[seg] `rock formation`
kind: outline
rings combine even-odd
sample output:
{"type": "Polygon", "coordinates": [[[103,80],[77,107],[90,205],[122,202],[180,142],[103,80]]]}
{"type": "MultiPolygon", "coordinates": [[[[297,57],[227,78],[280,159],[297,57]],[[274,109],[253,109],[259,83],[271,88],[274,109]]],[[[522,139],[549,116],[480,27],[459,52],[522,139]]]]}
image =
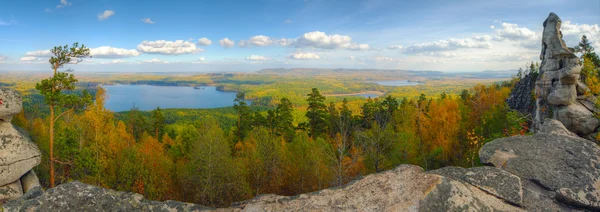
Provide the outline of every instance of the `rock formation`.
{"type": "Polygon", "coordinates": [[[528,115],[533,115],[535,110],[535,97],[534,99],[535,84],[538,74],[533,72],[532,74],[528,74],[517,82],[513,88],[508,99],[506,100],[507,104],[511,109],[516,110],[523,114],[528,115]]]}
{"type": "Polygon", "coordinates": [[[595,105],[596,98],[589,94],[589,90],[585,84],[580,80],[580,73],[582,66],[579,58],[573,53],[573,49],[568,48],[562,39],[562,34],[560,30],[561,24],[561,20],[555,13],[551,13],[543,23],[544,29],[542,39],[542,49],[540,57],[542,61],[540,69],[540,75],[535,84],[536,109],[534,116],[535,129],[539,129],[543,124],[546,118],[554,119],[563,123],[567,129],[583,137],[592,138],[600,125],[600,121],[595,117],[595,113],[600,111],[595,105]]]}
{"type": "Polygon", "coordinates": [[[22,101],[21,97],[16,91],[8,89],[0,88],[0,203],[20,197],[31,189],[40,186],[39,181],[32,169],[40,163],[41,159],[41,154],[38,148],[27,136],[15,129],[11,123],[12,118],[22,110],[22,101]]]}
{"type": "Polygon", "coordinates": [[[63,184],[43,192],[39,187],[31,189],[21,198],[9,202],[2,206],[7,211],[49,211],[53,210],[70,211],[202,211],[206,210],[223,211],[596,211],[600,210],[600,148],[597,144],[581,138],[567,130],[561,122],[547,119],[538,134],[531,136],[518,136],[499,139],[484,145],[479,153],[482,162],[491,166],[469,168],[449,167],[425,172],[422,168],[412,165],[402,165],[392,170],[370,175],[343,186],[295,196],[262,195],[250,200],[236,203],[228,208],[211,208],[193,204],[173,201],[160,202],[146,200],[139,194],[115,191],[75,182],[63,184]]]}

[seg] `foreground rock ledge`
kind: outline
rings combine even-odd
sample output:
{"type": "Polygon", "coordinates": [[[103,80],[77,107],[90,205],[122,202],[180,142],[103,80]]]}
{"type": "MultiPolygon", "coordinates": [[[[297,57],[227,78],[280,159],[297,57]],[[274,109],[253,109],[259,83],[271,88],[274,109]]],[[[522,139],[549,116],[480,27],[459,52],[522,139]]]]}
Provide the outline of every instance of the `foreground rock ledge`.
{"type": "Polygon", "coordinates": [[[402,165],[392,170],[367,176],[344,186],[291,197],[272,195],[262,195],[251,200],[234,204],[231,208],[224,208],[216,209],[192,204],[173,201],[160,202],[146,200],[139,194],[115,191],[75,182],[64,184],[44,192],[39,189],[34,189],[21,198],[7,203],[3,206],[6,211],[50,211],[54,210],[67,211],[201,211],[205,210],[228,211],[441,211],[469,210],[474,211],[520,211],[521,209],[501,199],[467,183],[435,174],[427,174],[420,167],[411,165],[402,165]]]}

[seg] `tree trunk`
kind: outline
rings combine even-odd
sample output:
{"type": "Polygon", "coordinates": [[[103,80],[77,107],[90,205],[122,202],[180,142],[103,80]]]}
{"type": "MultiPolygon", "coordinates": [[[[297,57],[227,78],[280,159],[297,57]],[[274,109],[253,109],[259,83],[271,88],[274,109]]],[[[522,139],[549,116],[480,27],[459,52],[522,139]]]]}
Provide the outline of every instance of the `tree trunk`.
{"type": "Polygon", "coordinates": [[[49,147],[50,151],[49,155],[50,167],[50,188],[53,188],[55,185],[55,181],[54,162],[53,146],[54,138],[54,115],[55,117],[54,110],[54,106],[50,104],[50,132],[49,147]]]}

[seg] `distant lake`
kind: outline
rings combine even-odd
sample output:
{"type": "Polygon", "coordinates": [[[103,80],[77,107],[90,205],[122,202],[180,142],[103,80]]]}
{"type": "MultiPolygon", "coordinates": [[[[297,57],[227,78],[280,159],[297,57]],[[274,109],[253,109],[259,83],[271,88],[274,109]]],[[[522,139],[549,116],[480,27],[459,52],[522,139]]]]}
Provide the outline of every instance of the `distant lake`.
{"type": "Polygon", "coordinates": [[[419,82],[404,80],[391,80],[389,81],[375,81],[374,83],[385,86],[397,86],[395,87],[402,86],[412,86],[422,84],[424,83],[419,82]]]}
{"type": "Polygon", "coordinates": [[[358,96],[366,98],[376,98],[380,96],[379,94],[357,94],[353,96],[358,96]]]}
{"type": "Polygon", "coordinates": [[[236,92],[229,92],[217,91],[215,86],[204,86],[195,88],[187,86],[163,86],[141,85],[128,85],[118,84],[116,85],[109,85],[103,86],[107,91],[107,99],[105,103],[105,107],[116,112],[127,111],[131,109],[134,103],[140,110],[147,111],[152,110],[158,107],[163,108],[215,108],[233,106],[236,96],[236,92]]]}

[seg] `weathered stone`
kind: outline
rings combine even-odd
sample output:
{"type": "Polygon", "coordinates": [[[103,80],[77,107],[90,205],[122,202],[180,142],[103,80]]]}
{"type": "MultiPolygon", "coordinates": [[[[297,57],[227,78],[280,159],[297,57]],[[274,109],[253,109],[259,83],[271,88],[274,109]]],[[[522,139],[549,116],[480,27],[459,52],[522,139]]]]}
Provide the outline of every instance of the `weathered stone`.
{"type": "Polygon", "coordinates": [[[20,178],[24,193],[36,187],[41,187],[41,185],[38,178],[33,170],[31,170],[28,172],[20,178]]]}
{"type": "Polygon", "coordinates": [[[10,122],[12,119],[12,117],[19,113],[22,109],[22,98],[20,94],[16,91],[11,89],[3,88],[0,87],[0,123],[5,122],[10,122]]]}
{"type": "MultiPolygon", "coordinates": [[[[458,210],[479,211],[520,211],[521,209],[489,194],[482,190],[467,183],[438,175],[425,173],[421,167],[410,165],[402,165],[392,170],[367,176],[343,186],[295,196],[262,195],[247,201],[236,203],[230,208],[214,209],[218,211],[454,211],[458,210]]],[[[120,192],[83,184],[78,181],[60,185],[41,194],[38,187],[32,189],[21,198],[7,203],[3,206],[6,211],[46,211],[50,210],[73,211],[195,211],[212,209],[197,205],[171,201],[159,202],[146,200],[139,194],[120,192]]]]}
{"type": "Polygon", "coordinates": [[[568,130],[560,121],[552,119],[545,119],[544,123],[538,133],[545,134],[551,134],[562,135],[578,137],[576,136],[578,135],[568,130]]]}
{"type": "Polygon", "coordinates": [[[476,167],[467,169],[460,167],[446,167],[428,172],[431,174],[436,174],[453,179],[465,182],[495,196],[515,205],[522,205],[522,196],[523,192],[520,178],[510,173],[500,169],[492,167],[476,167]]]}
{"type": "Polygon", "coordinates": [[[516,110],[523,114],[533,114],[535,107],[534,91],[535,87],[535,82],[539,74],[528,74],[518,81],[513,88],[508,99],[506,101],[508,105],[511,109],[516,110]]]}
{"type": "Polygon", "coordinates": [[[88,185],[76,181],[69,183],[63,184],[48,190],[44,193],[40,193],[41,189],[38,187],[31,190],[21,198],[7,203],[1,206],[7,211],[198,211],[209,210],[210,208],[198,205],[173,201],[159,202],[146,200],[142,195],[128,192],[120,192],[88,185]]]}
{"type": "Polygon", "coordinates": [[[564,124],[566,128],[575,133],[579,135],[586,135],[592,133],[600,124],[599,120],[595,117],[593,113],[580,104],[573,104],[568,106],[559,108],[556,114],[556,118],[564,124]]]}
{"type": "Polygon", "coordinates": [[[494,140],[484,145],[480,150],[479,155],[482,163],[491,164],[518,176],[523,180],[530,180],[551,191],[556,192],[556,200],[568,205],[596,210],[600,210],[600,147],[591,141],[577,137],[554,134],[537,134],[532,136],[516,136],[494,140]]]}
{"type": "Polygon", "coordinates": [[[37,146],[24,135],[16,130],[10,123],[0,123],[0,185],[4,185],[13,182],[17,180],[31,169],[39,164],[41,160],[41,153],[37,146]]]}
{"type": "Polygon", "coordinates": [[[548,102],[549,103],[555,105],[570,105],[576,102],[577,96],[575,86],[558,84],[550,93],[547,98],[548,102]]]}
{"type": "Polygon", "coordinates": [[[0,186],[0,203],[3,203],[21,197],[23,194],[22,186],[20,180],[11,183],[3,186],[0,186]]]}

